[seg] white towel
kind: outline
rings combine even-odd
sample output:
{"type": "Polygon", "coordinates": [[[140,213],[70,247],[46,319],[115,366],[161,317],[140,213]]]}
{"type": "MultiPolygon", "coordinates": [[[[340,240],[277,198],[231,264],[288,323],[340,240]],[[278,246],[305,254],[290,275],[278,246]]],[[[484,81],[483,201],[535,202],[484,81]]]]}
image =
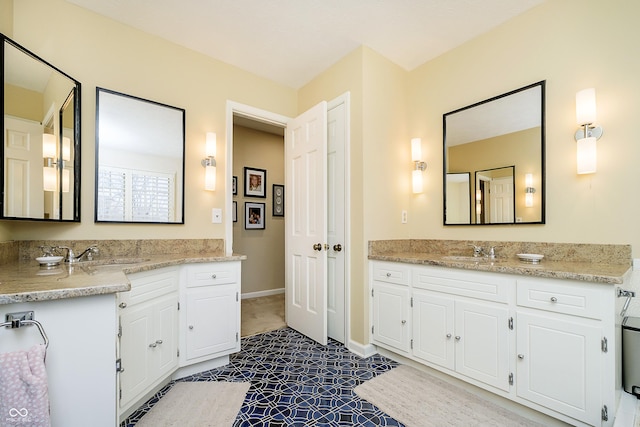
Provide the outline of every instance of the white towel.
{"type": "Polygon", "coordinates": [[[0,426],[16,426],[49,427],[50,421],[47,379],[45,368],[45,356],[46,348],[43,344],[34,346],[27,351],[22,351],[0,354],[0,426]]]}

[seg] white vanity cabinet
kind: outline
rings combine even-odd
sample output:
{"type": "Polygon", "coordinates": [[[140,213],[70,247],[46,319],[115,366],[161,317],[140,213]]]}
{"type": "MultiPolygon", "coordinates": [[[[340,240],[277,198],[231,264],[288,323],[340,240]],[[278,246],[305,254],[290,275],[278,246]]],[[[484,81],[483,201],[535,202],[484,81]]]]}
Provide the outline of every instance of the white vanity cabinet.
{"type": "Polygon", "coordinates": [[[407,355],[410,349],[411,325],[409,279],[409,267],[399,264],[377,262],[372,265],[372,285],[371,294],[373,307],[372,328],[372,335],[375,342],[407,355]]]}
{"type": "Polygon", "coordinates": [[[517,285],[517,396],[592,425],[600,425],[604,418],[612,417],[615,410],[615,332],[611,314],[615,312],[613,292],[613,287],[589,283],[560,280],[541,280],[519,279],[517,285]]]}
{"type": "Polygon", "coordinates": [[[120,369],[118,377],[119,395],[118,415],[121,422],[161,387],[172,379],[179,378],[227,364],[229,354],[240,351],[240,261],[218,261],[220,262],[197,263],[160,268],[128,275],[132,290],[118,294],[119,326],[117,353],[120,369]]]}
{"type": "Polygon", "coordinates": [[[189,365],[222,354],[229,354],[240,350],[240,262],[219,262],[217,263],[196,264],[185,266],[186,278],[181,297],[185,308],[181,321],[181,366],[189,365]]]}
{"type": "Polygon", "coordinates": [[[606,284],[404,263],[372,260],[370,264],[372,342],[376,345],[574,425],[589,426],[612,426],[620,388],[619,333],[616,329],[616,307],[615,286],[606,284]]]}
{"type": "Polygon", "coordinates": [[[512,280],[496,274],[479,275],[462,271],[447,271],[436,267],[416,266],[412,268],[413,342],[413,356],[429,363],[433,363],[488,385],[507,391],[509,390],[509,312],[507,304],[512,280]]]}
{"type": "Polygon", "coordinates": [[[151,389],[162,383],[166,378],[178,365],[178,293],[179,275],[177,266],[128,275],[132,291],[120,293],[118,297],[119,315],[119,354],[120,364],[119,387],[119,407],[121,412],[127,410],[151,389]]]}

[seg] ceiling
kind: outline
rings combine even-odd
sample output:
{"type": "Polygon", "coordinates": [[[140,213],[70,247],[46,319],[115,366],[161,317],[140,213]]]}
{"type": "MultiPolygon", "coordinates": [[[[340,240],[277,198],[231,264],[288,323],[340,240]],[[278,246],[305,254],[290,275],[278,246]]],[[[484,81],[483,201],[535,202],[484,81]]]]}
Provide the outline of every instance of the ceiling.
{"type": "Polygon", "coordinates": [[[82,0],[66,0],[79,6],[225,62],[292,88],[300,88],[359,46],[364,45],[379,53],[405,69],[410,70],[468,41],[535,6],[545,0],[82,0]]]}

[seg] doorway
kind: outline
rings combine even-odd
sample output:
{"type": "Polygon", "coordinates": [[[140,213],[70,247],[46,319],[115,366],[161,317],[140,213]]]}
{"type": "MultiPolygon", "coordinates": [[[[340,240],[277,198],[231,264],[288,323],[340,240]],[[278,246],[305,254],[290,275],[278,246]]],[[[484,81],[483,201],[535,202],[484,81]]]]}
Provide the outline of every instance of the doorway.
{"type": "MultiPolygon", "coordinates": [[[[331,239],[341,241],[342,262],[336,262],[335,257],[331,257],[329,263],[329,273],[332,279],[328,281],[330,288],[328,296],[328,317],[332,319],[330,328],[329,337],[345,344],[349,342],[349,284],[347,279],[349,275],[349,250],[350,246],[348,221],[349,215],[348,205],[349,193],[348,177],[349,109],[349,94],[347,93],[328,103],[328,109],[332,118],[329,124],[328,134],[330,138],[338,138],[338,143],[328,144],[333,149],[326,154],[331,159],[328,163],[333,165],[332,181],[328,182],[328,187],[333,187],[340,191],[332,191],[328,205],[332,208],[328,244],[333,248],[336,244],[331,239]]],[[[226,155],[227,165],[233,165],[234,147],[234,138],[233,127],[234,121],[244,126],[264,130],[265,126],[284,130],[290,118],[249,106],[228,101],[227,106],[227,146],[226,155]]],[[[233,240],[233,222],[226,221],[225,238],[228,243],[226,249],[227,254],[232,254],[234,249],[233,240]]],[[[228,190],[225,201],[226,211],[231,213],[234,199],[232,192],[228,190]]],[[[227,188],[231,188],[234,174],[232,168],[227,168],[225,180],[227,188]]],[[[238,221],[241,221],[241,206],[237,205],[238,221]]],[[[242,192],[239,180],[237,192],[242,192]]],[[[239,222],[235,226],[243,226],[239,222]]]]}

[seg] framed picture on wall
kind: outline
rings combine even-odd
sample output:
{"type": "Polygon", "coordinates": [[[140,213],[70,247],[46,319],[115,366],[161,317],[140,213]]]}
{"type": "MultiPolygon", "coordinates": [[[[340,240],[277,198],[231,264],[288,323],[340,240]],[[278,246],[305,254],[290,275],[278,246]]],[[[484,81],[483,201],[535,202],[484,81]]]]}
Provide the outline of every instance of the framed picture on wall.
{"type": "Polygon", "coordinates": [[[278,217],[284,217],[284,206],[285,198],[284,185],[277,184],[273,184],[273,191],[272,198],[273,196],[272,204],[273,206],[272,215],[278,217]]]}
{"type": "Polygon", "coordinates": [[[234,201],[232,203],[232,218],[234,223],[237,222],[237,203],[238,202],[234,201]]]}
{"type": "Polygon", "coordinates": [[[265,203],[245,202],[245,229],[249,230],[254,229],[265,229],[265,203]]]}
{"type": "Polygon", "coordinates": [[[238,194],[237,189],[237,176],[233,176],[232,179],[232,193],[233,195],[237,195],[238,194]]]}
{"type": "Polygon", "coordinates": [[[244,167],[244,197],[257,197],[266,198],[267,176],[266,178],[267,171],[263,169],[260,169],[248,167],[244,167]]]}

